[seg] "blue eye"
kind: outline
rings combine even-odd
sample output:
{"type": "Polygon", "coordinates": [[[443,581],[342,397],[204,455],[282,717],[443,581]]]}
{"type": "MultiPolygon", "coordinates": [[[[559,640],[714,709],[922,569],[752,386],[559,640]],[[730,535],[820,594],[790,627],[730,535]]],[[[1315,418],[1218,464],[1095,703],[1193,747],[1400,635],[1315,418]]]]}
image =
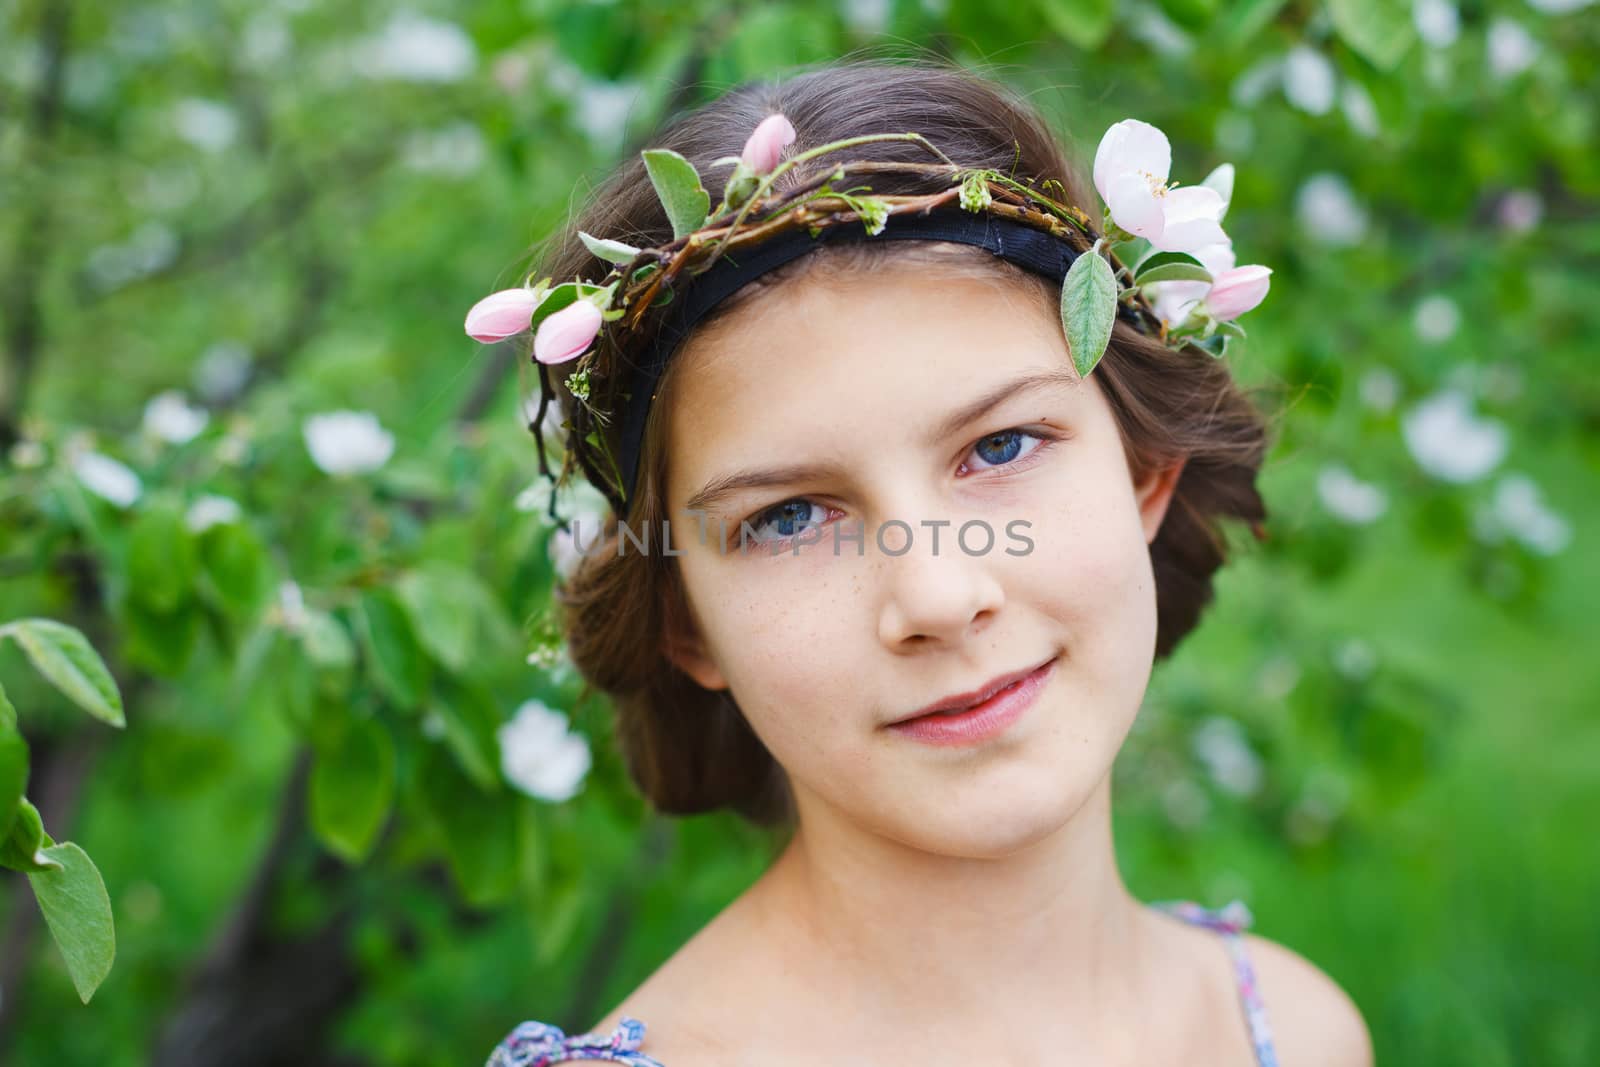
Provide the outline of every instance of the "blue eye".
{"type": "MultiPolygon", "coordinates": [[[[742,552],[762,547],[771,550],[790,541],[806,527],[817,526],[827,521],[830,508],[810,498],[794,497],[755,513],[743,520],[736,540],[742,552]],[[771,535],[764,533],[769,526],[776,528],[771,535]],[[744,533],[743,525],[749,526],[750,533],[744,533]]],[[[963,471],[985,471],[1010,466],[1039,452],[1040,447],[1058,439],[1062,435],[1050,432],[1038,433],[1012,427],[981,438],[968,449],[968,456],[977,456],[982,465],[969,468],[965,461],[962,465],[963,471]],[[1024,443],[1030,440],[1035,443],[1024,452],[1024,443]]]]}
{"type": "Polygon", "coordinates": [[[794,498],[757,513],[745,521],[754,534],[746,534],[741,530],[742,541],[764,544],[785,541],[795,536],[802,527],[817,525],[826,517],[827,509],[806,498],[794,498]],[[763,531],[770,524],[776,527],[777,537],[764,536],[763,531]]]}

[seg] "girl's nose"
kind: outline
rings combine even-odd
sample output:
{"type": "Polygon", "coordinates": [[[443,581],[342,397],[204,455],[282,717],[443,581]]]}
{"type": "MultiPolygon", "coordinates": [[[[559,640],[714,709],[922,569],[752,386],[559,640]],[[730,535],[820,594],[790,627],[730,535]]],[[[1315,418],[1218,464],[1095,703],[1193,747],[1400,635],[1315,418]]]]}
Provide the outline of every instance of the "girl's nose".
{"type": "MultiPolygon", "coordinates": [[[[1004,601],[1004,591],[995,574],[996,561],[990,553],[971,554],[958,544],[951,527],[941,528],[936,548],[931,527],[913,526],[909,546],[901,555],[892,555],[873,543],[868,550],[880,554],[879,568],[884,586],[879,619],[879,639],[892,651],[933,641],[957,645],[987,624],[1004,601]]],[[[904,529],[892,527],[884,533],[883,542],[894,552],[907,545],[904,529]]]]}

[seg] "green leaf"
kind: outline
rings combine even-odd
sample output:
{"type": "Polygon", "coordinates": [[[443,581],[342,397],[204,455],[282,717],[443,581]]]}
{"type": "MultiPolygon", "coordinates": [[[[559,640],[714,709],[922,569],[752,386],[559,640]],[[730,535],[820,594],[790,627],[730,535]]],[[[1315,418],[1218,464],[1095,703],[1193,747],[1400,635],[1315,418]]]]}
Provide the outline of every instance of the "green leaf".
{"type": "Polygon", "coordinates": [[[392,806],[396,776],[396,757],[393,739],[386,728],[372,717],[350,722],[332,748],[318,753],[311,775],[309,806],[312,827],[329,849],[353,865],[364,859],[374,844],[392,806]]]}
{"type": "Polygon", "coordinates": [[[637,256],[639,249],[620,241],[597,238],[580,230],[579,237],[592,254],[614,264],[625,265],[637,256]]]}
{"type": "Polygon", "coordinates": [[[0,636],[10,636],[16,640],[42,675],[67,697],[90,714],[119,728],[125,726],[122,700],[115,682],[105,664],[80,631],[63,623],[43,618],[28,618],[15,621],[0,628],[0,636]]]}
{"type": "Polygon", "coordinates": [[[1117,298],[1115,277],[1108,263],[1098,251],[1082,253],[1075,259],[1063,283],[1060,312],[1074,365],[1080,376],[1087,377],[1103,355],[1109,341],[1116,314],[1117,298]]]}
{"type": "Polygon", "coordinates": [[[1328,0],[1328,12],[1337,35],[1352,49],[1382,71],[1392,71],[1415,40],[1415,29],[1410,13],[1410,5],[1400,0],[1328,0]]]}
{"type": "Polygon", "coordinates": [[[15,712],[5,694],[4,689],[0,686],[0,843],[6,840],[15,821],[26,786],[29,772],[29,750],[25,740],[17,729],[15,712]]]}
{"type": "Polygon", "coordinates": [[[185,526],[183,512],[171,500],[160,500],[140,512],[129,535],[128,556],[128,587],[133,598],[158,614],[175,612],[192,594],[197,567],[194,539],[185,526]]]}
{"type": "Polygon", "coordinates": [[[477,686],[452,686],[443,699],[434,704],[431,709],[443,727],[445,743],[462,769],[481,790],[492,791],[499,789],[501,781],[499,769],[500,755],[497,729],[505,719],[489,691],[477,686]]]}
{"type": "Polygon", "coordinates": [[[24,797],[16,802],[12,825],[6,838],[0,842],[0,865],[16,870],[31,871],[54,869],[54,862],[40,852],[54,843],[44,831],[41,817],[35,806],[24,797]]]}
{"type": "Polygon", "coordinates": [[[1146,261],[1164,260],[1147,266],[1143,264],[1137,269],[1135,276],[1135,284],[1141,286],[1154,282],[1169,281],[1196,281],[1209,283],[1213,281],[1213,275],[1197,262],[1192,260],[1188,262],[1165,260],[1165,257],[1181,255],[1177,253],[1162,253],[1146,261]]]}
{"type": "Polygon", "coordinates": [[[130,665],[144,667],[163,677],[176,678],[185,670],[198,643],[202,624],[202,609],[194,601],[186,601],[173,611],[158,611],[139,599],[129,597],[123,602],[123,619],[125,641],[122,650],[123,657],[130,665]]]}
{"type": "Polygon", "coordinates": [[[1080,49],[1094,49],[1104,43],[1112,27],[1114,8],[1113,0],[1035,0],[1036,10],[1052,30],[1080,49]]]}
{"type": "Polygon", "coordinates": [[[264,600],[269,587],[266,555],[263,546],[250,527],[242,523],[226,523],[209,527],[199,538],[200,555],[205,575],[227,613],[235,619],[244,619],[255,615],[264,600]]]}
{"type": "Polygon", "coordinates": [[[373,589],[363,593],[355,612],[357,634],[366,655],[367,670],[379,690],[401,708],[416,708],[422,701],[430,676],[429,662],[423,654],[411,625],[398,599],[386,589],[373,589]]]}
{"type": "Polygon", "coordinates": [[[442,664],[454,671],[464,671],[472,661],[478,628],[476,614],[478,606],[470,587],[478,582],[474,575],[446,564],[432,563],[405,573],[397,580],[394,590],[421,645],[442,664]]]}
{"type": "Polygon", "coordinates": [[[1216,15],[1217,0],[1159,0],[1159,4],[1163,12],[1175,23],[1191,32],[1205,29],[1216,15]]]}
{"type": "Polygon", "coordinates": [[[338,619],[328,612],[309,608],[305,612],[305,621],[297,634],[309,660],[319,668],[338,670],[353,665],[356,660],[356,646],[348,632],[338,619]]]}
{"type": "Polygon", "coordinates": [[[1244,45],[1258,32],[1271,21],[1285,4],[1287,0],[1235,0],[1227,5],[1217,25],[1217,36],[1231,49],[1236,49],[1244,45]]]}
{"type": "Polygon", "coordinates": [[[666,149],[647,149],[641,152],[650,179],[672,225],[675,238],[699,229],[706,221],[710,206],[709,194],[702,186],[700,177],[691,163],[677,152],[666,149]]]}
{"type": "Polygon", "coordinates": [[[68,842],[45,849],[44,853],[59,869],[28,874],[29,879],[45,921],[66,963],[67,969],[80,998],[86,1005],[111,968],[115,954],[115,935],[110,901],[101,875],[91,860],[78,845],[68,842]]]}
{"type": "Polygon", "coordinates": [[[440,839],[451,873],[464,900],[474,907],[487,907],[504,900],[515,886],[518,867],[518,836],[514,802],[506,792],[490,794],[477,789],[439,745],[432,744],[422,747],[416,785],[422,807],[440,839]]]}

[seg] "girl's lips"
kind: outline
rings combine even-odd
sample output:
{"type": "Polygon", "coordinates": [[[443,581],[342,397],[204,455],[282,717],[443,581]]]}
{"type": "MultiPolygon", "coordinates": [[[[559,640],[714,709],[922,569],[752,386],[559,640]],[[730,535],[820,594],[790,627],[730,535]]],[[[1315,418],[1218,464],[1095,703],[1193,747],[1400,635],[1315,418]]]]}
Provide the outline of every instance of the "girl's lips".
{"type": "Polygon", "coordinates": [[[1001,690],[986,700],[966,710],[953,713],[934,713],[891,724],[888,728],[909,738],[932,745],[955,746],[975,744],[999,735],[1018,719],[1035,701],[1039,693],[1053,675],[1059,657],[1055,657],[1020,680],[1001,690]]]}

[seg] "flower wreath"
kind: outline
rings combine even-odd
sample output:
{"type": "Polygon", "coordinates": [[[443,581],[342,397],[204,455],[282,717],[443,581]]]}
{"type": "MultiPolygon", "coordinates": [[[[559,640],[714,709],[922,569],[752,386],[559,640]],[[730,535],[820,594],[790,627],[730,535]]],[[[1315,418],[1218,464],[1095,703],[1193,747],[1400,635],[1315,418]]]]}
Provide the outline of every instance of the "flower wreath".
{"type": "MultiPolygon", "coordinates": [[[[578,466],[620,516],[625,515],[637,469],[637,432],[625,441],[625,464],[620,466],[605,437],[616,409],[626,403],[639,424],[655,382],[641,392],[630,378],[650,310],[671,302],[678,287],[711,269],[722,257],[804,229],[813,240],[830,228],[860,221],[868,238],[882,233],[891,216],[929,213],[954,200],[964,212],[999,217],[1061,239],[1076,251],[1062,281],[1060,315],[1075,367],[1086,377],[1104,354],[1118,313],[1175,351],[1191,343],[1220,359],[1230,338],[1246,336],[1234,319],[1258,305],[1268,292],[1270,267],[1236,266],[1231,240],[1220,226],[1233,192],[1233,166],[1225,162],[1194,187],[1170,182],[1171,146],[1161,129],[1133,118],[1117,122],[1100,139],[1092,179],[1105,207],[1099,234],[1085,211],[1046,194],[1065,187],[1052,179],[1035,188],[995,169],[963,168],[917,132],[848,137],[782,159],[797,134],[787,117],[774,113],[749,135],[740,155],[716,159],[709,166],[734,168],[715,212],[693,164],[668,149],[645,149],[640,156],[674,231],[673,240],[645,249],[579,232],[580,239],[596,257],[616,265],[600,281],[537,279],[485,296],[467,312],[465,331],[485,344],[532,332],[532,359],[539,369],[541,400],[530,427],[538,446],[540,471],[560,489],[578,466]],[[819,157],[867,143],[908,140],[928,150],[939,163],[845,161],[781,194],[772,194],[774,183],[790,170],[819,157]],[[578,405],[561,424],[568,441],[560,473],[549,470],[542,429],[553,393],[546,368],[577,361],[564,383],[578,405]],[[871,195],[870,185],[837,188],[847,177],[898,172],[950,180],[947,189],[919,195],[871,195]],[[607,366],[596,343],[607,323],[618,366],[607,366]],[[1117,251],[1138,256],[1125,265],[1117,251]]],[[[556,493],[550,493],[550,517],[556,519],[556,493]]]]}

